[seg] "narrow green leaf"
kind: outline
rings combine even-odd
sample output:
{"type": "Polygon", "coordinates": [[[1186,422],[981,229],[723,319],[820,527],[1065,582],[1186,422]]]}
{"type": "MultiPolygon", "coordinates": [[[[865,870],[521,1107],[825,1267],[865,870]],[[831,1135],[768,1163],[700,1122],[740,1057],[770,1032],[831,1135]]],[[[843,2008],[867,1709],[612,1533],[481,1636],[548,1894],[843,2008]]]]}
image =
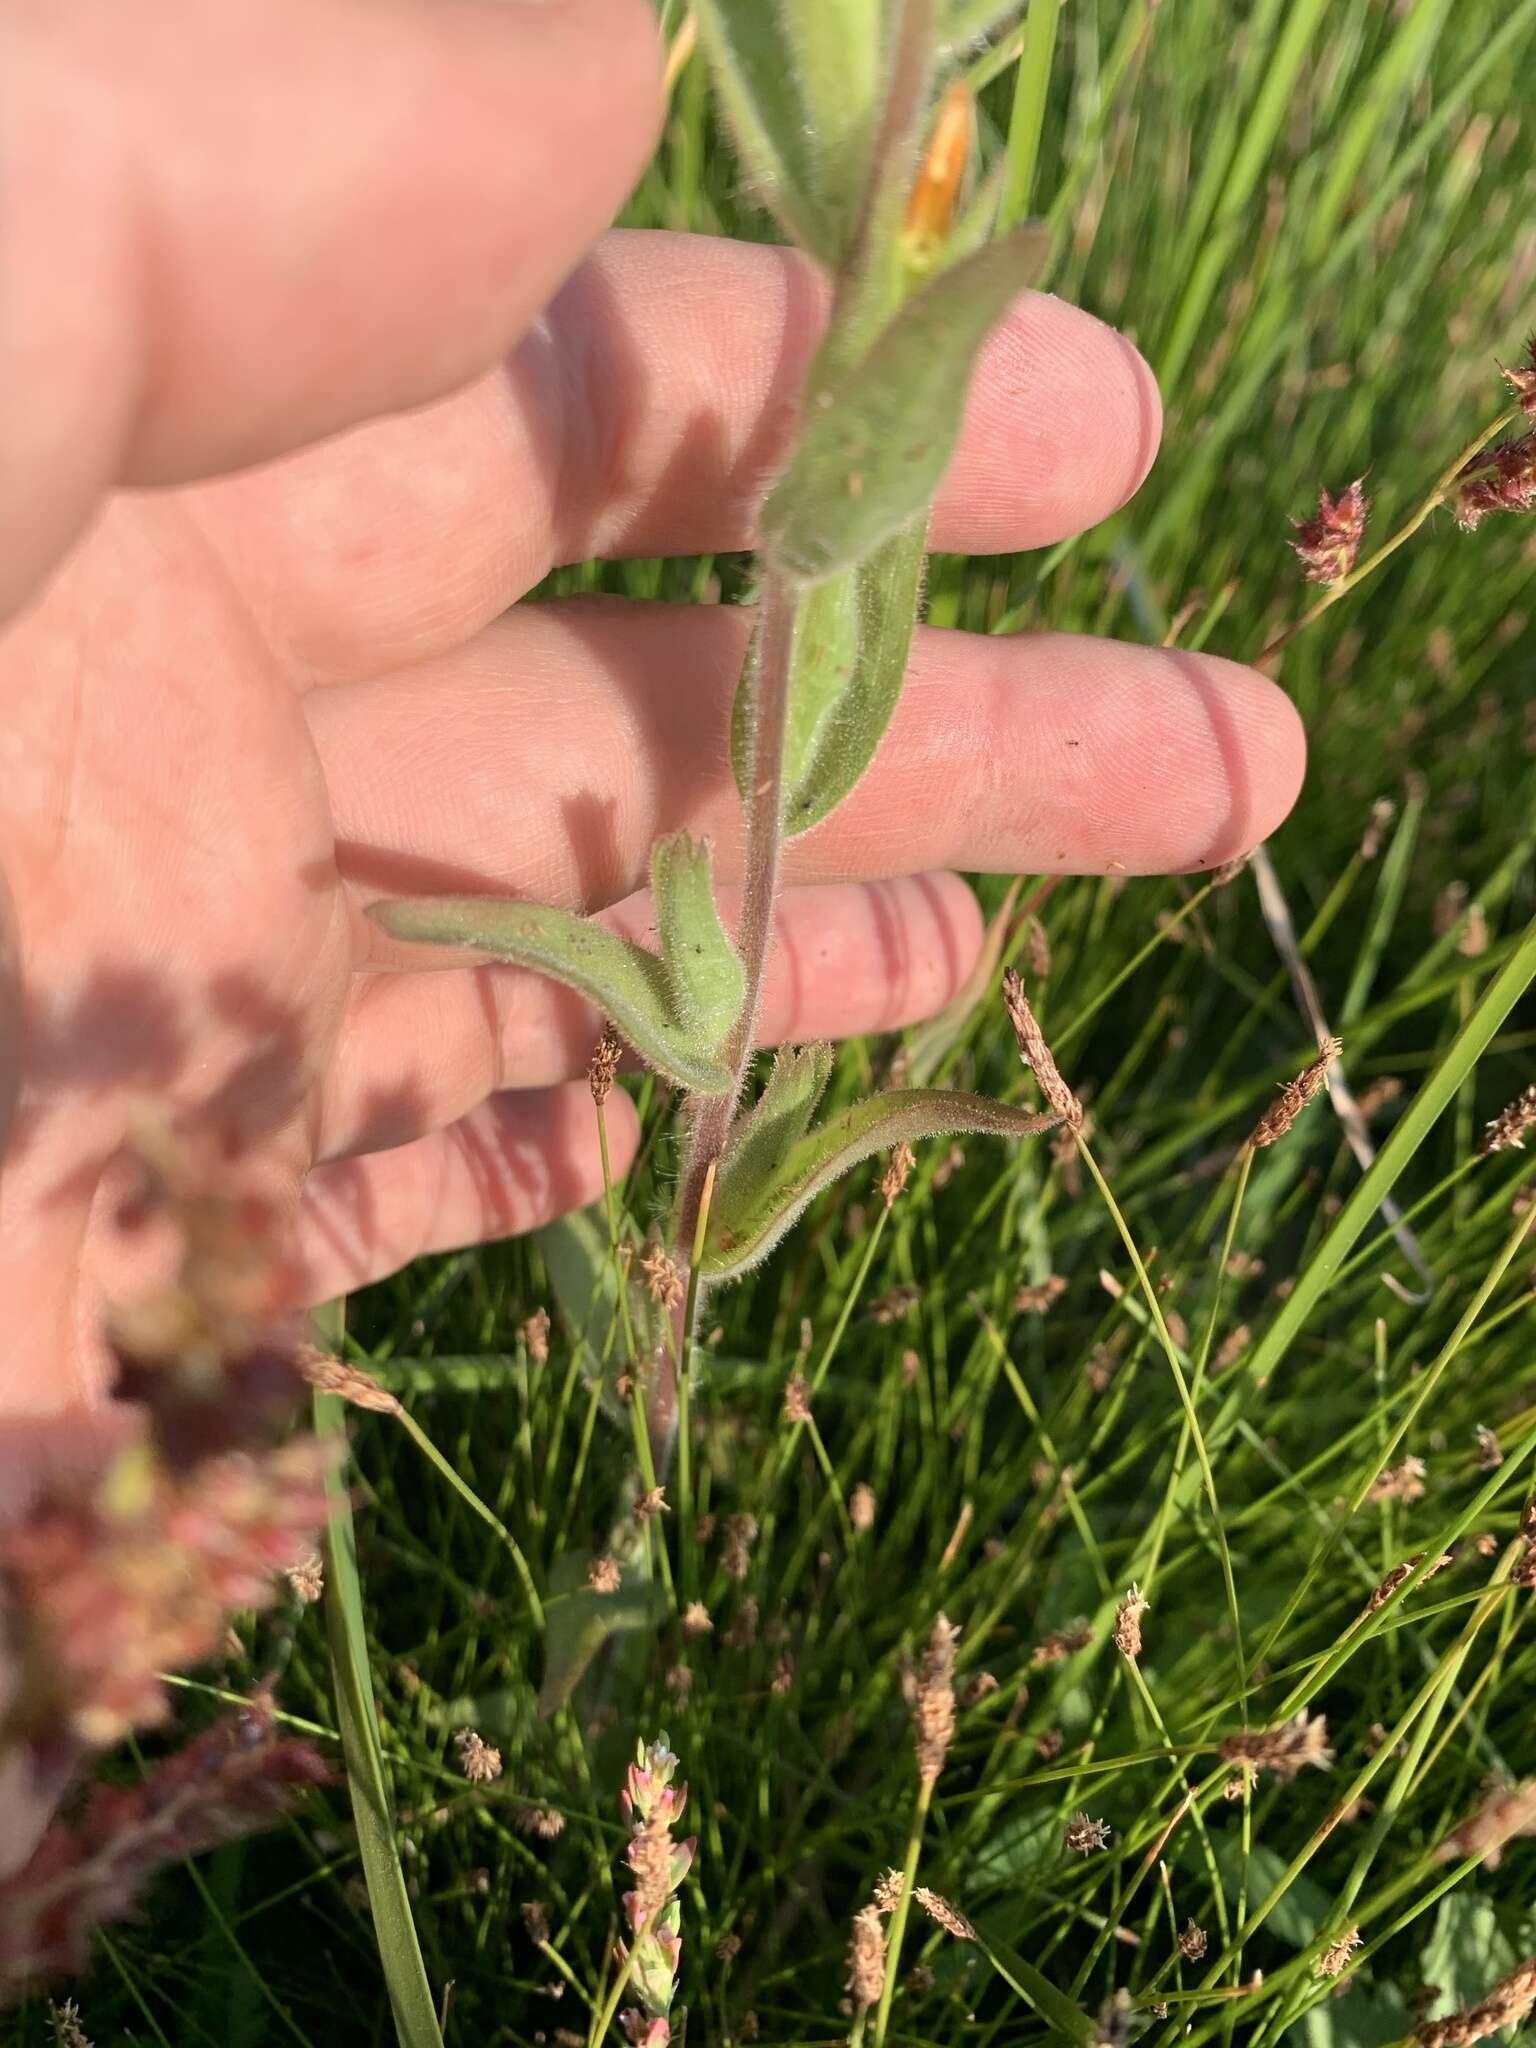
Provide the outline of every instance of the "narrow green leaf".
{"type": "Polygon", "coordinates": [[[671,982],[659,957],[587,921],[549,906],[474,897],[400,899],[370,906],[369,918],[392,936],[408,942],[465,948],[551,976],[578,990],[600,1008],[641,1056],[678,1084],[704,1093],[718,1093],[730,1086],[730,1074],[677,1009],[671,982]]]}
{"type": "Polygon", "coordinates": [[[942,1135],[983,1133],[1012,1138],[1035,1135],[1055,1127],[1059,1119],[1051,1115],[1032,1115],[989,1098],[953,1091],[906,1089],[886,1092],[852,1106],[830,1122],[797,1140],[768,1175],[761,1171],[766,1148],[753,1148],[738,1163],[727,1153],[717,1180],[701,1270],[712,1279],[735,1276],[756,1264],[770,1252],[816,1194],[862,1160],[897,1144],[942,1135]]]}
{"type": "MultiPolygon", "coordinates": [[[[922,576],[927,512],[923,512],[850,571],[811,588],[799,606],[785,743],[785,835],[790,838],[813,828],[849,794],[865,772],[894,711],[905,674],[922,576]]],[[[755,692],[755,647],[746,661],[733,712],[732,750],[739,789],[745,790],[755,692]]]]}
{"type": "MultiPolygon", "coordinates": [[[[374,1928],[400,2048],[443,2048],[437,2013],[416,1934],[398,1851],[394,1808],[372,1687],[352,1517],[346,1489],[338,1473],[328,1480],[332,1505],[326,1536],[326,1597],[324,1603],[332,1666],[337,1719],[374,1928]]],[[[314,1402],[317,1429],[326,1434],[342,1431],[344,1408],[338,1397],[317,1393],[314,1402]]]]}
{"type": "Polygon", "coordinates": [[[1089,2048],[1095,2039],[1097,2030],[1087,2014],[1070,1998],[1049,1981],[1038,1968],[1005,1944],[991,1938],[978,1937],[978,1944],[994,1968],[1015,1993],[1034,2009],[1055,2033],[1083,2048],[1089,2048]]]}
{"type": "Polygon", "coordinates": [[[749,179],[795,240],[830,268],[839,268],[856,228],[877,128],[880,94],[881,0],[699,0],[693,11],[719,96],[749,179]]]}
{"type": "Polygon", "coordinates": [[[799,442],[788,468],[766,500],[762,516],[763,549],[790,575],[814,582],[850,568],[913,519],[932,499],[955,446],[973,365],[988,332],[1016,294],[1037,275],[1049,249],[1045,229],[1030,225],[954,264],[922,287],[899,310],[860,361],[809,380],[799,442]]]}
{"type": "Polygon", "coordinates": [[[673,1014],[680,1024],[690,1024],[697,1042],[712,1049],[722,1045],[741,1009],[745,988],[744,966],[721,925],[713,894],[709,847],[683,832],[658,841],[653,851],[652,880],[663,969],[670,988],[673,1014]]]}

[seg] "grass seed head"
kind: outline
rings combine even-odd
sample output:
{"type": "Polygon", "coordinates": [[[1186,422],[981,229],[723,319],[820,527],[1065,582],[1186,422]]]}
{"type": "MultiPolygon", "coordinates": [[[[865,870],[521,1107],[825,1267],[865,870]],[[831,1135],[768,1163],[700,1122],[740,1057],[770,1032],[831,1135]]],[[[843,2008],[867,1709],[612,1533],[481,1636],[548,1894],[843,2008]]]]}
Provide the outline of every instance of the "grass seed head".
{"type": "Polygon", "coordinates": [[[1514,440],[1503,442],[1477,456],[1466,465],[1453,491],[1453,507],[1457,523],[1464,531],[1474,531],[1486,517],[1499,511],[1526,512],[1536,503],[1536,433],[1530,433],[1514,440]]]}
{"type": "Polygon", "coordinates": [[[1366,1498],[1371,1504],[1391,1499],[1408,1505],[1424,1496],[1427,1471],[1425,1461],[1413,1454],[1408,1454],[1396,1468],[1389,1468],[1378,1474],[1368,1490],[1366,1498]]]}
{"type": "Polygon", "coordinates": [[[884,1991],[886,1967],[885,1944],[879,1909],[873,1905],[862,1907],[854,1916],[849,1949],[846,1985],[857,2007],[862,2009],[877,2005],[884,1991]]]}
{"type": "Polygon", "coordinates": [[[889,1211],[905,1188],[915,1164],[915,1157],[911,1145],[903,1140],[893,1148],[881,1178],[880,1191],[885,1207],[889,1211]]]}
{"type": "Polygon", "coordinates": [[[1077,1134],[1083,1130],[1085,1115],[1081,1103],[1063,1079],[1030,1007],[1021,977],[1015,969],[1004,970],[1002,981],[1004,1005],[1016,1038],[1021,1059],[1034,1073],[1042,1095],[1051,1109],[1061,1117],[1069,1130],[1077,1134]]]}
{"type": "Polygon", "coordinates": [[[1138,1585],[1132,1584],[1119,1605],[1113,1635],[1116,1647],[1129,1659],[1139,1658],[1142,1648],[1141,1616],[1148,1610],[1150,1603],[1141,1592],[1138,1585]]]}
{"type": "Polygon", "coordinates": [[[1509,1148],[1523,1149],[1525,1134],[1536,1126],[1536,1084],[1530,1084],[1487,1125],[1477,1150],[1477,1157],[1487,1157],[1509,1148]]]}
{"type": "Polygon", "coordinates": [[[1536,2001],[1536,1957],[1523,1962],[1481,2001],[1447,2018],[1421,2026],[1414,2036],[1421,2048],[1466,2048],[1526,2019],[1536,2001]]]}
{"type": "Polygon", "coordinates": [[[696,1637],[711,1633],[713,1629],[713,1622],[706,1606],[700,1601],[694,1600],[687,1605],[682,1618],[682,1624],[685,1635],[696,1637]]]}
{"type": "Polygon", "coordinates": [[[1337,1978],[1345,1969],[1354,1953],[1363,1945],[1358,1929],[1351,1928],[1331,1943],[1327,1949],[1317,1958],[1315,1966],[1317,1974],[1324,1978],[1337,1978]]]}
{"type": "Polygon", "coordinates": [[[851,1525],[859,1533],[868,1533],[873,1527],[877,1510],[877,1499],[871,1487],[865,1482],[860,1481],[853,1487],[849,1500],[849,1512],[851,1525]]]}
{"type": "Polygon", "coordinates": [[[1193,1962],[1201,1960],[1207,1952],[1208,1939],[1206,1931],[1190,1917],[1178,1938],[1178,1952],[1185,1960],[1193,1962]]]}
{"type": "Polygon", "coordinates": [[[1289,544],[1301,563],[1305,581],[1328,586],[1341,580],[1353,569],[1371,503],[1363,493],[1363,478],[1358,478],[1334,499],[1325,489],[1319,489],[1317,512],[1305,521],[1292,521],[1298,537],[1289,544]]]}
{"type": "Polygon", "coordinates": [[[750,1566],[751,1548],[758,1535],[758,1524],[754,1516],[747,1511],[730,1516],[725,1524],[721,1557],[722,1569],[738,1583],[746,1579],[750,1566]]]}
{"type": "Polygon", "coordinates": [[[50,2001],[50,2013],[54,2026],[59,2048],[92,2048],[92,2044],[83,2027],[78,2007],[72,1999],[67,1999],[62,2006],[55,2006],[50,2001]]]}
{"type": "Polygon", "coordinates": [[[810,1423],[812,1419],[809,1385],[799,1373],[793,1373],[785,1384],[783,1400],[784,1419],[793,1425],[802,1425],[810,1423]]]}
{"type": "Polygon", "coordinates": [[[916,1704],[914,1710],[915,1747],[920,1778],[924,1783],[934,1784],[942,1772],[955,1727],[954,1660],[958,1629],[941,1613],[935,1620],[918,1671],[916,1704]]]}
{"type": "Polygon", "coordinates": [[[587,1582],[589,1590],[598,1595],[610,1595],[618,1592],[622,1583],[622,1570],[617,1559],[610,1554],[593,1560],[589,1568],[587,1582]]]}
{"type": "Polygon", "coordinates": [[[1044,1282],[1019,1288],[1014,1295],[1013,1306],[1017,1313],[1043,1314],[1048,1312],[1067,1290],[1067,1282],[1062,1276],[1053,1274],[1044,1282]]]}
{"type": "Polygon", "coordinates": [[[1502,1465],[1504,1458],[1502,1446],[1496,1432],[1480,1422],[1474,1429],[1476,1448],[1475,1464],[1477,1469],[1484,1472],[1496,1469],[1502,1465]]]}
{"type": "Polygon", "coordinates": [[[891,1866],[875,1884],[873,1892],[873,1903],[880,1914],[887,1915],[893,1912],[900,1901],[904,1888],[904,1872],[891,1866]]]}
{"type": "Polygon", "coordinates": [[[634,1504],[633,1517],[637,1525],[643,1526],[663,1513],[670,1513],[670,1507],[665,1498],[664,1488],[659,1485],[642,1491],[634,1504]]]}
{"type": "MultiPolygon", "coordinates": [[[[1419,1553],[1394,1567],[1387,1573],[1374,1590],[1367,1605],[1362,1611],[1362,1618],[1376,1612],[1390,1600],[1423,1560],[1425,1553],[1419,1553]]],[[[1419,1582],[1421,1586],[1430,1578],[1453,1562],[1452,1553],[1443,1553],[1432,1565],[1419,1582]]]]}
{"type": "Polygon", "coordinates": [[[641,1256],[640,1265],[647,1294],[660,1309],[669,1310],[682,1303],[686,1289],[673,1257],[660,1242],[653,1240],[641,1256]]]}
{"type": "Polygon", "coordinates": [[[537,1367],[547,1363],[549,1353],[549,1337],[551,1320],[547,1310],[540,1306],[522,1324],[522,1336],[530,1362],[537,1367]]]}
{"type": "Polygon", "coordinates": [[[456,1731],[454,1740],[458,1753],[460,1769],[470,1783],[489,1783],[500,1777],[502,1770],[502,1758],[499,1750],[486,1742],[476,1730],[465,1726],[456,1731]]]}
{"type": "Polygon", "coordinates": [[[301,1377],[315,1390],[337,1396],[350,1405],[366,1411],[394,1415],[401,1413],[401,1402],[368,1374],[311,1345],[299,1345],[294,1355],[294,1362],[301,1377]]]}
{"type": "Polygon", "coordinates": [[[1106,1848],[1113,1832],[1104,1820],[1091,1818],[1080,1810],[1069,1821],[1064,1833],[1064,1847],[1071,1852],[1086,1855],[1106,1848]]]}
{"type": "Polygon", "coordinates": [[[537,1947],[549,1942],[550,1930],[547,1908],[544,1902],[535,1900],[521,1902],[520,1912],[530,1939],[537,1947]]]}
{"type": "Polygon", "coordinates": [[[589,1087],[595,1105],[601,1109],[611,1091],[621,1055],[621,1042],[611,1023],[607,1023],[590,1057],[588,1068],[589,1087]]]}
{"type": "Polygon", "coordinates": [[[1217,1750],[1223,1760],[1246,1764],[1256,1771],[1270,1771],[1284,1783],[1295,1778],[1306,1765],[1326,1771],[1333,1765],[1333,1751],[1328,1747],[1326,1719],[1302,1709],[1292,1718],[1266,1730],[1246,1730],[1223,1740],[1217,1750]]]}
{"type": "Polygon", "coordinates": [[[926,1887],[916,1886],[913,1893],[914,1899],[933,1921],[958,1940],[973,1941],[977,1938],[974,1927],[946,1898],[926,1887]]]}
{"type": "Polygon", "coordinates": [[[1262,1115],[1249,1140],[1251,1147],[1258,1149],[1274,1144],[1288,1132],[1302,1111],[1324,1087],[1329,1070],[1342,1051],[1341,1041],[1329,1036],[1322,1041],[1317,1055],[1294,1081],[1284,1084],[1277,1101],[1262,1115]]]}

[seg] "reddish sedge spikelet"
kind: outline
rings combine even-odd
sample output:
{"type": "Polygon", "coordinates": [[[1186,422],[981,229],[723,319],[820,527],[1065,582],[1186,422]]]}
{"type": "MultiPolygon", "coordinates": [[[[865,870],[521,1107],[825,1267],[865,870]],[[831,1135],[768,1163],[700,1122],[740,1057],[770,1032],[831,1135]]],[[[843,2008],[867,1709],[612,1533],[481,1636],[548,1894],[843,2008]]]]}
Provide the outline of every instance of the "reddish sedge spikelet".
{"type": "Polygon", "coordinates": [[[911,1145],[903,1140],[893,1148],[881,1178],[880,1191],[887,1212],[892,1208],[907,1184],[915,1163],[915,1157],[911,1145]]]}
{"type": "Polygon", "coordinates": [[[1342,1046],[1338,1038],[1328,1037],[1322,1041],[1317,1055],[1296,1079],[1283,1085],[1279,1098],[1261,1117],[1247,1142],[1257,1150],[1274,1144],[1288,1132],[1301,1112],[1324,1087],[1328,1071],[1341,1054],[1342,1046]]]}
{"type": "Polygon", "coordinates": [[[300,1375],[307,1384],[318,1391],[335,1395],[350,1405],[366,1411],[394,1415],[402,1413],[400,1401],[368,1374],[311,1345],[301,1345],[295,1353],[295,1364],[300,1375]]]}
{"type": "MultiPolygon", "coordinates": [[[[1362,1619],[1383,1607],[1407,1580],[1422,1561],[1425,1553],[1419,1553],[1392,1568],[1377,1585],[1361,1614],[1362,1619]]],[[[1444,1553],[1434,1562],[1421,1580],[1420,1585],[1454,1562],[1451,1553],[1444,1553]]]]}
{"type": "Polygon", "coordinates": [[[1363,494],[1363,478],[1358,478],[1334,499],[1320,487],[1316,514],[1305,520],[1291,520],[1298,537],[1289,544],[1301,563],[1305,581],[1328,586],[1343,579],[1354,566],[1371,503],[1363,494]]]}
{"type": "Polygon", "coordinates": [[[1526,512],[1536,505],[1536,433],[1530,433],[1514,440],[1502,442],[1475,457],[1466,465],[1454,489],[1453,508],[1457,524],[1465,531],[1475,531],[1485,517],[1500,511],[1526,512]]]}
{"type": "Polygon", "coordinates": [[[611,1090],[618,1067],[622,1049],[621,1042],[611,1023],[606,1025],[589,1059],[588,1074],[589,1087],[594,1104],[599,1110],[603,1107],[611,1090]]]}
{"type": "Polygon", "coordinates": [[[217,1724],[158,1765],[138,1784],[92,1786],[79,1817],[50,1826],[26,1864],[0,1885],[0,1999],[40,1978],[84,1967],[93,1930],[127,1917],[142,1886],[159,1870],[280,1819],[304,1789],[327,1782],[330,1772],[318,1752],[305,1742],[273,1736],[270,1707],[260,1701],[217,1724]]]}

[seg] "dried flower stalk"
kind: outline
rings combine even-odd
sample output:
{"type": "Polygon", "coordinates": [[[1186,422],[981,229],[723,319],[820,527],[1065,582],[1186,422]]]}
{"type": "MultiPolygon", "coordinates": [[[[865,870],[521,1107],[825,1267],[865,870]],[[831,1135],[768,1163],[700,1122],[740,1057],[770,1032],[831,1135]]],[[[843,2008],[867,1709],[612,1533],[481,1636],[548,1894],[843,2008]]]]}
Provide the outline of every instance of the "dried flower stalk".
{"type": "Polygon", "coordinates": [[[1324,1087],[1328,1071],[1343,1049],[1338,1038],[1328,1037],[1322,1041],[1317,1055],[1294,1081],[1284,1084],[1278,1099],[1261,1117],[1249,1139],[1250,1146],[1259,1149],[1274,1144],[1288,1132],[1301,1112],[1324,1087]]]}
{"type": "Polygon", "coordinates": [[[1074,1133],[1081,1132],[1086,1117],[1082,1105],[1063,1079],[1030,1007],[1021,976],[1010,967],[1002,976],[1003,999],[1023,1062],[1033,1070],[1042,1095],[1049,1106],[1074,1133]]]}
{"type": "Polygon", "coordinates": [[[917,1697],[914,1712],[915,1746],[920,1780],[933,1785],[942,1772],[955,1729],[954,1661],[958,1630],[942,1613],[936,1618],[919,1668],[917,1697]]]}

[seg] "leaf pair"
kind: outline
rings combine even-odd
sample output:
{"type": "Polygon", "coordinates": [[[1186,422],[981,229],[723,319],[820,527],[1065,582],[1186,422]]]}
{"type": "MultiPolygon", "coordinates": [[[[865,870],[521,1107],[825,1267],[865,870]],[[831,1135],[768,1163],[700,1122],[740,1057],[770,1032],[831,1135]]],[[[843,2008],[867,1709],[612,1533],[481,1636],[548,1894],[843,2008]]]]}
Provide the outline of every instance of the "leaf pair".
{"type": "Polygon", "coordinates": [[[762,1096],[732,1133],[717,1175],[701,1269],[706,1278],[717,1281],[738,1275],[764,1259],[818,1194],[860,1161],[900,1144],[935,1136],[983,1133],[1012,1138],[1039,1134],[1059,1122],[1055,1115],[1033,1115],[991,1099],[956,1091],[899,1089],[860,1101],[816,1129],[810,1124],[831,1071],[832,1053],[827,1045],[780,1052],[762,1096]]]}
{"type": "Polygon", "coordinates": [[[549,906],[471,897],[404,899],[373,905],[368,914],[389,935],[405,941],[464,948],[559,979],[594,1002],[639,1055],[672,1081],[700,1093],[717,1095],[731,1087],[733,1077],[720,1052],[740,1010],[745,988],[742,963],[721,924],[713,897],[708,846],[680,832],[655,844],[651,870],[660,952],[653,953],[586,920],[549,906]]]}

